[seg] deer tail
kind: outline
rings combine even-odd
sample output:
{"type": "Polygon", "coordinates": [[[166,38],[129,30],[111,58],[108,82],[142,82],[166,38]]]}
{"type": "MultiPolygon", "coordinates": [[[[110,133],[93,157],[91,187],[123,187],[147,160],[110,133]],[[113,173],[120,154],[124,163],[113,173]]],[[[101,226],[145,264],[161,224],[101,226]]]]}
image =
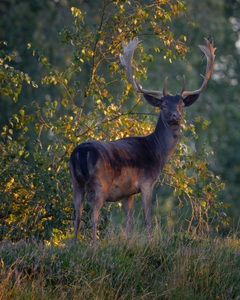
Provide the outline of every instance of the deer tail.
{"type": "Polygon", "coordinates": [[[94,168],[96,164],[99,157],[99,155],[96,149],[88,147],[80,147],[75,149],[70,158],[70,166],[71,170],[76,177],[77,178],[85,179],[84,180],[85,182],[89,181],[90,177],[94,170],[94,168]]]}

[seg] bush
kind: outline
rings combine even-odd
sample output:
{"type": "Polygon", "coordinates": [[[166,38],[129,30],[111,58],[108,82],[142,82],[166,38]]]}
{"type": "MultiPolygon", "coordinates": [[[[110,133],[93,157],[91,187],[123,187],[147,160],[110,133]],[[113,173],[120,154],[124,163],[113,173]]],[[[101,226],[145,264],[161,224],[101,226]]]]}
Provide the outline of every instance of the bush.
{"type": "MultiPolygon", "coordinates": [[[[117,0],[103,6],[98,26],[90,27],[80,9],[72,7],[73,21],[73,30],[66,28],[61,32],[63,44],[71,45],[73,54],[65,70],[52,65],[47,58],[29,43],[29,47],[42,63],[48,71],[48,75],[43,77],[40,86],[49,85],[58,88],[60,96],[53,100],[49,95],[21,108],[2,129],[0,145],[0,198],[0,227],[1,239],[8,238],[15,241],[22,239],[50,240],[53,234],[65,233],[72,224],[74,214],[71,196],[71,185],[68,167],[70,153],[77,144],[89,139],[111,140],[125,136],[150,133],[155,127],[152,122],[156,122],[155,113],[144,112],[149,109],[133,92],[131,85],[126,82],[126,75],[119,66],[119,57],[122,39],[146,34],[150,30],[154,31],[154,36],[162,42],[161,50],[153,43],[152,47],[167,58],[183,57],[187,50],[184,35],[176,39],[169,28],[163,30],[163,24],[169,22],[171,16],[177,16],[184,6],[178,2],[174,5],[167,1],[165,6],[160,8],[157,4],[137,6],[128,2],[119,4],[117,0]]],[[[223,187],[220,178],[216,177],[207,167],[207,153],[206,149],[198,156],[189,145],[195,133],[195,125],[185,123],[183,127],[186,135],[181,141],[173,160],[164,173],[163,180],[172,187],[181,204],[186,200],[191,206],[188,230],[196,226],[202,230],[208,229],[213,220],[222,223],[228,219],[221,213],[225,206],[218,198],[218,193],[223,187]]],[[[24,81],[36,88],[36,86],[28,75],[6,65],[6,61],[11,61],[12,56],[2,51],[1,66],[2,93],[16,101],[24,81]]],[[[146,62],[153,59],[152,55],[147,55],[140,46],[138,61],[146,62]]],[[[109,211],[107,207],[103,212],[100,231],[107,227],[109,211]]],[[[84,216],[85,231],[89,232],[89,206],[86,206],[84,216]]],[[[146,68],[136,68],[136,78],[146,78],[146,68]]],[[[203,126],[208,124],[204,119],[203,126]]]]}

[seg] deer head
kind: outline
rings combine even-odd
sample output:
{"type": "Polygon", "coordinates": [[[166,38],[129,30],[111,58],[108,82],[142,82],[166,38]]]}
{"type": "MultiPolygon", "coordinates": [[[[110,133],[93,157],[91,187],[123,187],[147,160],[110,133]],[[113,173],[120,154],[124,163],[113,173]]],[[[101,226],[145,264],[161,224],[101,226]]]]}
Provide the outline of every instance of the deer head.
{"type": "Polygon", "coordinates": [[[124,45],[124,41],[122,41],[123,53],[124,54],[120,56],[120,60],[124,68],[133,87],[138,93],[142,93],[144,97],[150,105],[160,107],[163,117],[168,124],[178,124],[181,120],[182,111],[184,106],[187,107],[191,105],[195,102],[206,87],[208,81],[213,71],[214,61],[215,57],[214,53],[216,49],[214,46],[213,38],[212,37],[208,39],[205,39],[207,45],[199,45],[200,50],[203,52],[207,60],[207,65],[205,74],[202,85],[199,89],[192,91],[185,91],[186,83],[185,76],[183,76],[183,86],[182,91],[178,94],[174,96],[167,93],[167,76],[165,79],[162,91],[154,90],[149,90],[143,89],[141,85],[134,79],[132,68],[132,57],[139,43],[142,43],[137,39],[131,40],[127,46],[124,45]]]}

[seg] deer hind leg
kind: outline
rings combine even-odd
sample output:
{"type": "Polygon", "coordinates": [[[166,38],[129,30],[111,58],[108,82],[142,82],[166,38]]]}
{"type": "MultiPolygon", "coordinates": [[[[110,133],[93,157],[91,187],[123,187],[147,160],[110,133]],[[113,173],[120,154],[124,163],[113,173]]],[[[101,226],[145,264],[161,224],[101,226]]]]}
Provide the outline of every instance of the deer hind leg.
{"type": "Polygon", "coordinates": [[[100,212],[101,209],[106,199],[105,200],[104,194],[99,194],[101,195],[96,196],[93,203],[92,210],[92,232],[93,242],[93,246],[96,246],[97,242],[97,235],[98,223],[100,212]]]}
{"type": "Polygon", "coordinates": [[[150,245],[152,241],[151,232],[151,210],[152,202],[151,204],[152,196],[152,188],[150,187],[145,187],[141,192],[142,199],[143,211],[145,225],[148,242],[150,245]]]}
{"type": "Polygon", "coordinates": [[[80,229],[82,213],[84,204],[84,188],[79,186],[77,183],[74,183],[73,186],[73,197],[75,209],[75,215],[76,213],[74,228],[74,242],[76,242],[79,229],[80,229]]]}
{"type": "Polygon", "coordinates": [[[133,195],[127,198],[122,200],[123,208],[126,214],[126,233],[129,238],[131,227],[132,227],[133,219],[133,209],[134,197],[133,195]]]}

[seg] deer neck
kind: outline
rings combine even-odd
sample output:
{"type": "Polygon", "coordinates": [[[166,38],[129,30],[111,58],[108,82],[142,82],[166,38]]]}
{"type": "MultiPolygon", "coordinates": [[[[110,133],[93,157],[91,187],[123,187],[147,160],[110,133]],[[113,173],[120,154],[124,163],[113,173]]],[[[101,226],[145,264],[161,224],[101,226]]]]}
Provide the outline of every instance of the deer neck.
{"type": "Polygon", "coordinates": [[[164,119],[162,114],[161,112],[154,132],[151,134],[151,138],[154,142],[155,148],[156,153],[166,162],[168,159],[173,153],[177,143],[180,133],[180,123],[178,124],[168,124],[164,119]]]}

